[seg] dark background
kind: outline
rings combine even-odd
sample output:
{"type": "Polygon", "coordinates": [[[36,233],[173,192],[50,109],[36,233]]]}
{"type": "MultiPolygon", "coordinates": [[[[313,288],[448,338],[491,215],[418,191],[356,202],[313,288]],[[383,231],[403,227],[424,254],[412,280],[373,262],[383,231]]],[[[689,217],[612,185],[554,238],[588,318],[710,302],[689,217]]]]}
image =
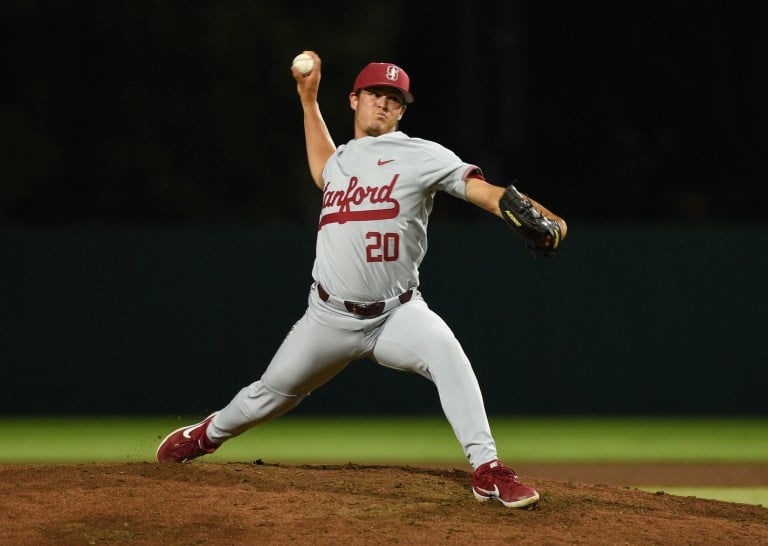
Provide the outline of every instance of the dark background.
{"type": "MultiPolygon", "coordinates": [[[[423,264],[421,289],[430,307],[441,315],[460,340],[476,371],[489,414],[669,414],[768,415],[765,323],[767,260],[753,257],[752,246],[768,246],[768,228],[743,229],[699,226],[686,228],[577,226],[556,260],[533,260],[501,225],[444,225],[431,229],[430,250],[423,264]]],[[[0,359],[3,375],[0,413],[98,413],[201,414],[219,409],[242,387],[258,378],[291,326],[305,310],[314,245],[315,227],[264,226],[256,228],[205,228],[17,229],[0,231],[0,247],[10,258],[0,271],[0,359]]],[[[435,387],[420,375],[400,373],[363,360],[353,363],[294,410],[299,413],[404,414],[440,412],[435,387]]]]}
{"type": "MultiPolygon", "coordinates": [[[[353,132],[346,95],[357,72],[370,60],[394,61],[410,72],[415,100],[400,126],[406,133],[442,142],[468,161],[480,164],[498,185],[519,177],[521,187],[572,222],[750,222],[766,220],[765,163],[768,152],[768,7],[765,2],[617,2],[613,3],[397,1],[349,4],[231,1],[214,2],[5,2],[0,27],[3,43],[3,99],[0,115],[2,178],[0,185],[0,225],[123,224],[247,224],[315,222],[319,197],[307,174],[300,109],[288,64],[303,49],[315,49],[325,61],[320,102],[337,145],[349,139],[353,132]]],[[[459,202],[445,202],[434,215],[436,220],[476,221],[479,215],[459,202]]]]}
{"type": "MultiPolygon", "coordinates": [[[[212,2],[5,2],[0,20],[3,75],[0,91],[0,363],[4,376],[0,413],[203,413],[223,406],[240,387],[256,379],[307,301],[320,196],[309,177],[304,150],[302,116],[289,66],[296,53],[313,48],[324,59],[320,104],[337,145],[353,136],[347,96],[356,73],[371,60],[396,62],[410,73],[415,98],[400,126],[407,134],[442,142],[501,186],[518,177],[519,187],[567,219],[570,231],[561,255],[553,261],[531,259],[500,221],[457,199],[440,196],[431,220],[430,251],[422,270],[422,288],[431,305],[453,327],[475,367],[490,413],[765,413],[766,351],[763,340],[768,237],[765,163],[768,151],[768,4],[760,2],[636,2],[593,5],[553,2],[403,2],[310,5],[240,1],[212,2]]],[[[312,396],[296,412],[439,412],[435,391],[425,380],[384,370],[364,361],[312,396]]]]}

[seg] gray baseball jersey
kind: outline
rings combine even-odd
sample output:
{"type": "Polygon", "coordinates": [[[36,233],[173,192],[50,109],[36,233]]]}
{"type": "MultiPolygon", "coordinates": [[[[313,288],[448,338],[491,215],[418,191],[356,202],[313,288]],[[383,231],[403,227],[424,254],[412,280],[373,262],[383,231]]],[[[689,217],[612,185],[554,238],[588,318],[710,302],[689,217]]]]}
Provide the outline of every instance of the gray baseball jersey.
{"type": "Polygon", "coordinates": [[[464,177],[471,171],[480,171],[477,166],[464,163],[453,152],[431,141],[409,137],[400,131],[376,137],[363,137],[341,145],[327,163],[323,172],[325,184],[322,207],[319,223],[313,277],[329,292],[344,299],[364,302],[388,299],[419,286],[419,267],[427,250],[427,225],[435,193],[440,190],[462,199],[466,198],[464,177]]]}

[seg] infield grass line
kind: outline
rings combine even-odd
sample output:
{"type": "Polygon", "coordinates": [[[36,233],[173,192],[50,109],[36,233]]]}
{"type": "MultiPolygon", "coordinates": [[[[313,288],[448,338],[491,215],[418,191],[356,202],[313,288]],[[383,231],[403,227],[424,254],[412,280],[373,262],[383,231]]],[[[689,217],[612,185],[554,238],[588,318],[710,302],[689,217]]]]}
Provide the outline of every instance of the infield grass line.
{"type": "Polygon", "coordinates": [[[709,499],[744,504],[759,505],[764,507],[768,507],[768,488],[764,487],[732,487],[676,486],[672,487],[666,486],[635,486],[636,489],[657,494],[661,493],[685,497],[694,497],[702,499],[709,499]]]}
{"type": "MultiPolygon", "coordinates": [[[[500,455],[519,464],[529,462],[768,462],[768,418],[578,418],[494,417],[490,421],[500,455]]],[[[258,459],[285,462],[344,463],[352,461],[362,463],[422,462],[466,464],[462,451],[447,422],[440,416],[398,417],[286,417],[259,426],[228,442],[225,447],[206,459],[221,461],[248,461],[258,459]]],[[[0,463],[88,462],[97,461],[153,461],[157,443],[172,429],[199,421],[200,415],[172,417],[0,417],[0,433],[5,440],[0,445],[0,463]]]]}

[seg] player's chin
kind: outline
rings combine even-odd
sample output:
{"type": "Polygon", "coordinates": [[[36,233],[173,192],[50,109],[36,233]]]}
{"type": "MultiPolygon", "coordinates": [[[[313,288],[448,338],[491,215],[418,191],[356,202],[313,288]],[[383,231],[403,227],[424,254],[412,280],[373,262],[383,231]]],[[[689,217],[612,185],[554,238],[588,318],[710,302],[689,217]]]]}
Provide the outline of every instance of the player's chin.
{"type": "Polygon", "coordinates": [[[366,130],[366,134],[370,136],[378,136],[392,132],[395,129],[396,125],[391,123],[382,121],[383,122],[373,122],[369,124],[366,130]]]}
{"type": "Polygon", "coordinates": [[[369,125],[366,130],[365,133],[369,136],[376,137],[386,133],[389,131],[382,130],[384,129],[380,126],[374,125],[369,125]]]}

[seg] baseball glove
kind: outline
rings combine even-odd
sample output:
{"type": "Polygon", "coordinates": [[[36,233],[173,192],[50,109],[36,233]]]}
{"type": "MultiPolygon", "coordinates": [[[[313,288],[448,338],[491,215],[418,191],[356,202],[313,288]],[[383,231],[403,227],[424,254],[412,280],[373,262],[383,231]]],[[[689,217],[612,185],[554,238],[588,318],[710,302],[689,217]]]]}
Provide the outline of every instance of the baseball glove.
{"type": "Polygon", "coordinates": [[[534,256],[553,257],[558,252],[561,239],[561,229],[559,224],[555,221],[545,217],[535,208],[527,197],[518,191],[514,185],[510,184],[500,199],[499,204],[502,216],[507,224],[522,240],[527,248],[534,256]]]}

